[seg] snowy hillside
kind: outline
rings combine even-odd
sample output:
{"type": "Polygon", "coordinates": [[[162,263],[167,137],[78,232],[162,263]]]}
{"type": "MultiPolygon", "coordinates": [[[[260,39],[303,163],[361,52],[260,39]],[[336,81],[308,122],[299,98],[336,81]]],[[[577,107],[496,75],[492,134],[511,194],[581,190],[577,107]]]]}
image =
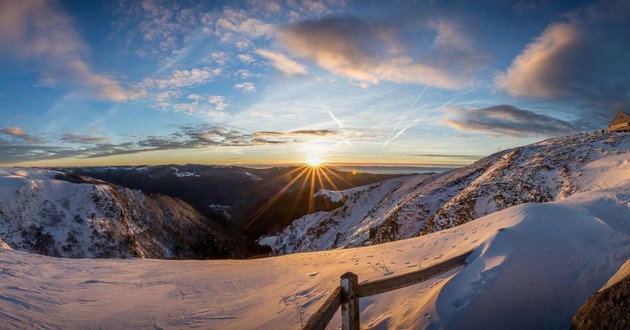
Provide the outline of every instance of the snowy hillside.
{"type": "MultiPolygon", "coordinates": [[[[511,206],[526,203],[542,203],[564,199],[576,193],[596,190],[614,186],[615,178],[630,167],[630,134],[590,133],[557,138],[491,155],[469,166],[450,172],[428,177],[423,175],[399,178],[341,192],[346,201],[344,206],[333,211],[310,214],[295,221],[280,234],[272,248],[277,254],[369,245],[398,240],[447,229],[511,206]]],[[[326,192],[335,198],[341,198],[326,192]]]]}
{"type": "Polygon", "coordinates": [[[205,258],[215,256],[229,256],[230,239],[193,208],[179,200],[156,194],[148,195],[136,190],[131,190],[93,179],[50,170],[11,168],[0,168],[0,238],[13,249],[61,257],[96,257],[205,258]]]}
{"type": "MultiPolygon", "coordinates": [[[[588,164],[589,177],[597,186],[606,183],[609,187],[576,194],[557,202],[519,205],[446,230],[406,240],[359,248],[295,254],[256,260],[219,260],[205,261],[60,259],[0,249],[0,323],[9,328],[93,328],[174,329],[194,327],[208,329],[296,329],[314,313],[339,283],[339,276],[348,270],[358,274],[360,282],[378,279],[426,267],[477,247],[464,266],[417,285],[360,300],[362,326],[375,329],[472,328],[518,329],[568,328],[578,307],[604,285],[630,256],[630,168],[626,163],[622,172],[620,166],[627,158],[612,156],[603,161],[588,164]],[[606,177],[610,169],[618,169],[614,179],[606,177]]],[[[338,313],[330,324],[334,328],[339,327],[340,322],[338,313]]]]}

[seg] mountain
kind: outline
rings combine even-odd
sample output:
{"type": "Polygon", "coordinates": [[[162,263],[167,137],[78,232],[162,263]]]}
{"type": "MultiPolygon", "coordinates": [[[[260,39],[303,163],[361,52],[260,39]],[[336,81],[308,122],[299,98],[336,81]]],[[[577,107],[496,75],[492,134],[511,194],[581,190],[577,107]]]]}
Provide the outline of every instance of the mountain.
{"type": "Polygon", "coordinates": [[[332,168],[323,167],[316,169],[306,166],[294,167],[249,168],[233,166],[194,165],[183,165],[92,167],[64,168],[59,170],[92,177],[133,189],[139,189],[146,193],[159,193],[180,199],[193,206],[202,214],[223,218],[237,231],[244,233],[252,242],[261,235],[277,232],[299,217],[317,211],[335,209],[338,205],[323,198],[312,198],[312,192],[321,189],[347,189],[399,176],[355,172],[339,171],[332,168]]]}
{"type": "MultiPolygon", "coordinates": [[[[630,256],[630,165],[628,153],[604,157],[588,165],[590,171],[582,176],[603,188],[573,194],[560,201],[517,205],[446,230],[404,240],[364,247],[285,255],[276,257],[245,260],[118,260],[64,259],[0,249],[0,328],[41,328],[64,329],[102,328],[111,329],[298,329],[319,308],[339,284],[339,276],[349,271],[358,275],[360,283],[388,278],[427,267],[474,249],[465,265],[418,284],[359,300],[361,325],[368,329],[568,329],[573,316],[581,305],[608,282],[630,256]]],[[[331,329],[339,328],[341,322],[338,311],[330,325],[331,329]]]]}
{"type": "Polygon", "coordinates": [[[201,214],[191,206],[178,199],[159,194],[148,194],[91,178],[58,171],[27,168],[0,168],[0,238],[13,249],[60,257],[85,258],[124,258],[131,257],[154,258],[206,258],[243,256],[237,237],[215,221],[201,214]]]}
{"type": "Polygon", "coordinates": [[[618,175],[626,170],[630,163],[630,135],[625,133],[586,133],[551,139],[530,145],[501,152],[484,158],[469,166],[449,172],[431,176],[421,175],[397,178],[353,189],[337,192],[320,192],[345,201],[343,206],[332,211],[309,214],[295,221],[281,232],[272,247],[275,253],[281,254],[304,251],[327,250],[342,247],[353,247],[383,243],[432,233],[457,226],[491,213],[524,203],[543,203],[564,199],[577,193],[608,188],[618,175]],[[620,157],[603,168],[599,167],[599,161],[616,155],[620,157]]]}

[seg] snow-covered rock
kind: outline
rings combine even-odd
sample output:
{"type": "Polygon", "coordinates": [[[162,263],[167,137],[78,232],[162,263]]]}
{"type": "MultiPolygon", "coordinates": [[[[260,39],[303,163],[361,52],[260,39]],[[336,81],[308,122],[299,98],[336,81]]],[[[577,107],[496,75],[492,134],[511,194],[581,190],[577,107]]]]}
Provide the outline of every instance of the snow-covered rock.
{"type": "Polygon", "coordinates": [[[630,167],[630,135],[619,133],[584,133],[551,139],[534,144],[501,152],[482,159],[467,167],[429,177],[422,175],[398,178],[338,193],[347,197],[344,206],[329,212],[321,212],[305,216],[295,221],[280,234],[272,249],[278,254],[369,245],[409,238],[450,228],[515,205],[526,203],[542,203],[564,199],[576,193],[603,189],[620,184],[619,177],[626,177],[630,167]]]}
{"type": "Polygon", "coordinates": [[[229,240],[195,209],[180,200],[157,194],[148,195],[136,190],[131,190],[93,179],[51,170],[12,168],[0,168],[0,237],[13,249],[54,256],[88,258],[121,257],[172,258],[205,258],[213,256],[229,256],[229,240]]]}

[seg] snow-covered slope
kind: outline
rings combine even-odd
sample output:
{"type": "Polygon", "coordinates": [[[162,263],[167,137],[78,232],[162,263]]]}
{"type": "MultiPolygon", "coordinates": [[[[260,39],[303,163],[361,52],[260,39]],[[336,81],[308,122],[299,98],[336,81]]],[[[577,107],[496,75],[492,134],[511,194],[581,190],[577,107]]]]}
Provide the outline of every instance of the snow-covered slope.
{"type": "Polygon", "coordinates": [[[229,240],[195,209],[179,200],[156,194],[148,195],[136,190],[131,190],[93,179],[50,170],[13,168],[0,168],[0,236],[12,249],[64,257],[89,257],[201,258],[228,255],[229,240]]]}
{"type": "MultiPolygon", "coordinates": [[[[626,165],[615,180],[607,181],[609,187],[582,193],[552,203],[519,205],[446,230],[410,239],[366,247],[296,254],[253,260],[219,260],[205,261],[60,259],[0,249],[0,323],[9,328],[92,328],[163,329],[195,328],[214,329],[297,329],[314,313],[338,284],[339,276],[348,270],[358,274],[360,282],[401,274],[431,265],[477,247],[464,266],[417,285],[362,299],[360,305],[362,327],[377,329],[421,329],[425,328],[468,329],[527,329],[568,328],[574,313],[583,302],[605,284],[630,256],[630,168],[626,165]]],[[[619,155],[590,166],[592,173],[601,172],[621,161],[619,155]]],[[[330,326],[337,329],[341,323],[337,313],[330,326]]]]}
{"type": "Polygon", "coordinates": [[[412,237],[453,227],[506,208],[523,203],[540,203],[564,199],[576,193],[611,187],[620,171],[626,171],[630,166],[630,135],[615,133],[589,133],[557,138],[491,155],[471,165],[451,172],[428,177],[423,175],[400,178],[342,192],[346,199],[345,206],[329,212],[322,212],[305,216],[295,221],[280,234],[272,248],[278,254],[370,245],[412,237]]]}

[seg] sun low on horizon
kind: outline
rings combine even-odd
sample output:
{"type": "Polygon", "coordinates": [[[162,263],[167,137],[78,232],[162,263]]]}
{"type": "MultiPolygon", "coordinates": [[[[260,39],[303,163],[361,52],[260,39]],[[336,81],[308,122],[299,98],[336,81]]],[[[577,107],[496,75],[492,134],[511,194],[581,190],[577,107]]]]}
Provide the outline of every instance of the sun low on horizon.
{"type": "Polygon", "coordinates": [[[314,156],[309,158],[306,163],[310,166],[313,167],[318,167],[322,165],[323,165],[324,161],[321,158],[317,157],[314,156]]]}
{"type": "Polygon", "coordinates": [[[0,155],[0,165],[39,166],[93,166],[159,164],[283,164],[319,166],[323,163],[404,164],[451,167],[464,166],[494,152],[556,136],[603,129],[617,112],[630,108],[630,96],[614,92],[630,89],[629,81],[617,79],[629,73],[625,56],[630,50],[625,38],[630,32],[627,1],[523,1],[480,4],[454,1],[375,2],[317,1],[198,1],[176,2],[155,0],[121,1],[0,1],[0,6],[0,155]],[[301,151],[315,144],[327,153],[315,155],[301,151]]]}

